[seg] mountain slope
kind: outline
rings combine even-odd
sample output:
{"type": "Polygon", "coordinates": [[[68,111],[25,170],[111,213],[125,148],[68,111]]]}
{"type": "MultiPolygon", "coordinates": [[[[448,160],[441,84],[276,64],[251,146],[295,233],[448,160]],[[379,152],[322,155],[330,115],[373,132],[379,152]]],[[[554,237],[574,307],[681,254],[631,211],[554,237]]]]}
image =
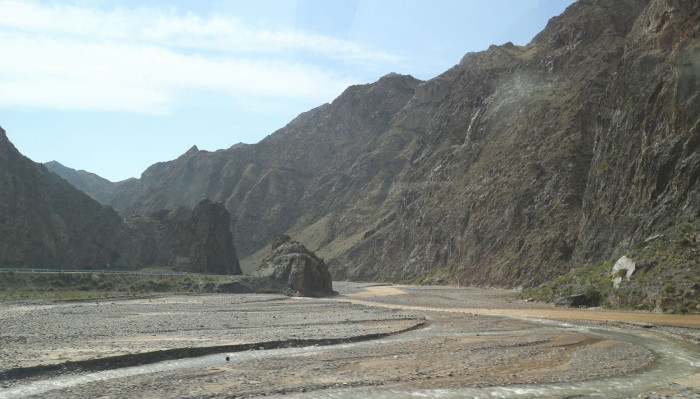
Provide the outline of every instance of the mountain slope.
{"type": "Polygon", "coordinates": [[[202,201],[193,209],[178,209],[174,211],[164,211],[148,217],[133,217],[126,222],[110,207],[99,203],[75,188],[62,178],[20,154],[7,138],[5,131],[0,129],[0,267],[24,267],[58,269],[138,268],[143,266],[168,265],[191,271],[227,274],[241,274],[230,231],[230,214],[221,203],[202,201]]]}
{"type": "Polygon", "coordinates": [[[248,267],[264,256],[267,244],[280,233],[286,233],[326,259],[335,278],[394,280],[445,267],[458,284],[508,285],[535,284],[564,273],[579,262],[604,260],[654,232],[700,214],[699,115],[700,5],[690,0],[580,0],[555,19],[527,46],[502,45],[466,55],[459,64],[429,82],[392,74],[372,84],[351,87],[333,102],[309,111],[256,145],[241,145],[211,153],[192,149],[176,160],[151,166],[138,181],[119,189],[110,203],[125,214],[144,213],[163,207],[189,206],[206,197],[224,202],[233,215],[235,244],[248,267]]]}
{"type": "Polygon", "coordinates": [[[226,150],[213,152],[199,151],[195,146],[174,161],[155,164],[146,170],[136,186],[116,190],[117,196],[109,203],[124,214],[144,214],[158,209],[193,205],[203,197],[225,202],[232,214],[235,245],[242,257],[251,254],[296,224],[309,207],[305,198],[310,181],[324,171],[329,175],[341,165],[348,167],[371,150],[380,133],[387,128],[391,119],[412,97],[418,80],[408,76],[390,75],[373,84],[348,88],[337,100],[301,115],[282,129],[255,145],[238,145],[226,150]]]}
{"type": "Polygon", "coordinates": [[[115,211],[94,201],[87,195],[70,186],[66,181],[20,154],[7,138],[4,130],[0,130],[0,214],[0,265],[7,266],[55,267],[74,268],[103,267],[119,258],[114,237],[122,235],[122,219],[115,211]]]}

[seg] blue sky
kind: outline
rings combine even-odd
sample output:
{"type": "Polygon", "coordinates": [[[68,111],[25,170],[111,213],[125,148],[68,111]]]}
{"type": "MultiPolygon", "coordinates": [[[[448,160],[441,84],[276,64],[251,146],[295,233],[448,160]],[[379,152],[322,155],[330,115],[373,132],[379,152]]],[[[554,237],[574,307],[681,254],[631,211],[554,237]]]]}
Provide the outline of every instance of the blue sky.
{"type": "Polygon", "coordinates": [[[0,123],[19,151],[37,162],[56,160],[72,168],[89,170],[113,181],[139,176],[144,169],[156,162],[174,159],[193,145],[208,150],[227,148],[239,142],[254,143],[278,129],[300,113],[334,99],[349,85],[373,82],[390,71],[430,79],[459,62],[466,52],[485,50],[490,44],[527,44],[552,16],[560,14],[573,0],[245,0],[114,1],[100,0],[49,1],[0,0],[0,123]]]}

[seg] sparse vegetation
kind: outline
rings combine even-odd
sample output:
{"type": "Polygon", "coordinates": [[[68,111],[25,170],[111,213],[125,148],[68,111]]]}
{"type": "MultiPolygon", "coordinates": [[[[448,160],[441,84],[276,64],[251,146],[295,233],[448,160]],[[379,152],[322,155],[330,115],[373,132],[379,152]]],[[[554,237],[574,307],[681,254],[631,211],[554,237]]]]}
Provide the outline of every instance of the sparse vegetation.
{"type": "Polygon", "coordinates": [[[625,277],[626,273],[618,274],[624,278],[618,289],[612,287],[612,266],[619,257],[593,265],[584,265],[550,282],[536,287],[524,289],[520,295],[522,299],[530,298],[540,301],[551,302],[555,297],[580,293],[585,293],[593,304],[615,308],[658,311],[676,313],[700,313],[700,238],[700,218],[695,218],[669,229],[662,234],[655,234],[631,246],[625,255],[636,263],[636,270],[628,282],[625,277]]]}
{"type": "Polygon", "coordinates": [[[159,293],[196,293],[211,292],[215,284],[229,280],[230,276],[220,276],[193,274],[169,276],[156,276],[128,274],[104,274],[100,273],[86,274],[58,273],[27,273],[1,272],[0,277],[0,301],[27,300],[35,299],[50,300],[74,300],[152,295],[159,293]]]}
{"type": "Polygon", "coordinates": [[[574,269],[565,275],[558,277],[553,281],[536,287],[524,289],[519,296],[522,298],[531,298],[538,301],[550,302],[556,297],[581,293],[586,294],[590,304],[596,306],[609,306],[607,299],[614,289],[612,282],[611,270],[614,263],[613,261],[606,261],[591,265],[586,265],[582,267],[574,269]]]}

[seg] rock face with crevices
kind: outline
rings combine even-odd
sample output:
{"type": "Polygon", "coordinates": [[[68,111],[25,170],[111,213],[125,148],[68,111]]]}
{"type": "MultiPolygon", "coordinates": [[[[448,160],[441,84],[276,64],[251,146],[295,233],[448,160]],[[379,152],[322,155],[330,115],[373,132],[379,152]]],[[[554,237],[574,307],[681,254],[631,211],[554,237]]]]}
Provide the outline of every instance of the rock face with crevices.
{"type": "Polygon", "coordinates": [[[140,265],[166,265],[176,269],[198,273],[221,274],[242,274],[233,243],[230,227],[230,215],[223,204],[204,199],[200,201],[193,209],[182,207],[171,210],[162,210],[147,216],[133,216],[126,218],[131,240],[127,242],[123,250],[128,260],[140,265]]]}

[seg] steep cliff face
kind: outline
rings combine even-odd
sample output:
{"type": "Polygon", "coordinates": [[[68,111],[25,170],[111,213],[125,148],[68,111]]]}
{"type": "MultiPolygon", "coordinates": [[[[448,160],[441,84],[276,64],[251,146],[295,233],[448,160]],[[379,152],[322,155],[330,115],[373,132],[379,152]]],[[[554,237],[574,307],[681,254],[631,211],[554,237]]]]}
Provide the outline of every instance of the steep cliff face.
{"type": "Polygon", "coordinates": [[[122,219],[114,210],[95,201],[84,193],[77,190],[61,178],[50,172],[43,166],[35,163],[20,154],[7,138],[4,130],[0,129],[0,265],[11,267],[25,266],[38,267],[76,268],[103,267],[119,258],[114,238],[122,233],[122,219]]]}
{"type": "Polygon", "coordinates": [[[576,252],[576,258],[608,256],[661,227],[679,223],[700,214],[700,82],[700,5],[697,1],[652,1],[635,21],[625,43],[625,47],[615,66],[615,73],[609,80],[597,109],[593,152],[587,186],[584,192],[580,243],[576,252]]]}
{"type": "Polygon", "coordinates": [[[230,230],[230,214],[222,204],[203,200],[193,209],[180,208],[174,211],[162,211],[151,217],[134,217],[127,223],[110,207],[97,202],[42,165],[33,162],[20,154],[7,138],[4,130],[0,129],[0,267],[30,267],[74,269],[135,268],[144,266],[171,265],[195,272],[226,274],[241,274],[230,230]]]}
{"type": "Polygon", "coordinates": [[[233,243],[230,228],[231,216],[222,203],[215,203],[209,200],[202,200],[193,209],[183,207],[155,212],[148,216],[132,216],[126,219],[129,240],[124,243],[122,252],[126,254],[124,261],[133,262],[135,266],[144,265],[165,265],[181,270],[199,273],[228,274],[242,274],[233,243]]]}
{"type": "Polygon", "coordinates": [[[555,20],[525,48],[505,45],[465,57],[466,68],[437,109],[421,154],[429,154],[418,163],[408,179],[426,186],[407,190],[393,222],[371,240],[348,251],[331,265],[355,265],[348,276],[398,275],[404,268],[415,274],[432,265],[450,267],[458,283],[511,285],[544,281],[581,262],[605,259],[653,233],[699,214],[698,126],[699,16],[697,3],[689,1],[580,1],[555,20]]]}
{"type": "Polygon", "coordinates": [[[233,215],[235,244],[253,265],[266,254],[268,243],[285,231],[327,260],[335,278],[392,280],[446,267],[459,284],[513,285],[534,284],[563,273],[580,262],[605,259],[651,233],[699,214],[700,138],[699,126],[700,5],[691,0],[582,0],[569,7],[526,46],[502,45],[466,55],[459,64],[429,82],[391,73],[374,84],[350,87],[334,102],[309,111],[258,144],[237,146],[212,153],[192,149],[175,161],[151,166],[138,182],[124,187],[111,203],[123,213],[139,213],[180,205],[193,206],[200,197],[223,201],[233,215]]]}
{"type": "Polygon", "coordinates": [[[582,205],[592,158],[600,99],[604,97],[633,24],[647,3],[643,1],[612,2],[588,1],[574,4],[563,15],[552,20],[546,29],[527,46],[492,46],[485,52],[467,55],[460,64],[461,71],[433,112],[421,144],[412,155],[412,169],[407,175],[393,221],[375,232],[372,237],[349,251],[330,265],[345,264],[349,277],[372,278],[383,275],[396,279],[402,273],[417,274],[431,267],[449,267],[458,283],[511,285],[535,283],[555,276],[570,267],[575,252],[580,243],[579,230],[583,213],[582,205]]]}

